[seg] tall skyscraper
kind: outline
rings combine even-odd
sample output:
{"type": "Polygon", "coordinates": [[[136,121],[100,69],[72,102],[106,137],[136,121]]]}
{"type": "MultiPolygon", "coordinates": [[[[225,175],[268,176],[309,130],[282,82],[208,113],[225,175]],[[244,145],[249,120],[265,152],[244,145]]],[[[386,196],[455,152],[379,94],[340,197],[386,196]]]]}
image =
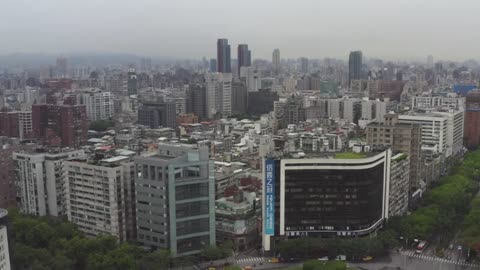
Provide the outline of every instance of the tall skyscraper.
{"type": "Polygon", "coordinates": [[[248,48],[248,45],[246,44],[239,44],[238,47],[238,73],[240,76],[240,71],[241,67],[247,66],[245,67],[251,66],[251,52],[248,48]]]}
{"type": "Polygon", "coordinates": [[[360,51],[351,51],[349,57],[349,79],[348,83],[350,87],[351,81],[354,80],[358,80],[362,78],[362,52],[360,51]]]}
{"type": "Polygon", "coordinates": [[[427,68],[432,69],[434,66],[434,60],[432,55],[429,55],[427,58],[427,68]]]}
{"type": "Polygon", "coordinates": [[[303,73],[308,73],[309,63],[309,62],[308,58],[302,57],[298,60],[300,60],[300,72],[303,73]]]}
{"type": "Polygon", "coordinates": [[[190,145],[170,144],[158,144],[158,150],[153,154],[135,158],[136,172],[135,184],[138,188],[136,199],[137,242],[146,247],[153,249],[168,249],[176,256],[185,256],[199,253],[205,247],[215,244],[215,178],[213,164],[209,159],[209,148],[190,145]]]}
{"type": "Polygon", "coordinates": [[[274,50],[272,54],[272,66],[273,72],[276,76],[277,75],[279,74],[281,69],[280,58],[280,51],[278,48],[274,50]]]}
{"type": "Polygon", "coordinates": [[[217,72],[224,73],[231,73],[231,49],[229,44],[228,43],[228,39],[218,39],[217,42],[217,72]]]}

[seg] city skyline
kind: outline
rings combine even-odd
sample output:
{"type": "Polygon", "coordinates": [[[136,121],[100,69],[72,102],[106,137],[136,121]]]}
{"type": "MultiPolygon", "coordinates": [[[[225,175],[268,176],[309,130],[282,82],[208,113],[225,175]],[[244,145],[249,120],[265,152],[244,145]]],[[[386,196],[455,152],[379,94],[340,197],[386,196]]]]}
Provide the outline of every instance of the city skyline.
{"type": "Polygon", "coordinates": [[[39,53],[66,54],[76,52],[101,52],[128,53],[185,59],[212,58],[215,54],[215,39],[228,38],[233,47],[246,42],[256,58],[269,59],[274,48],[281,48],[283,58],[297,58],[303,56],[314,58],[332,57],[346,59],[349,51],[360,50],[367,56],[392,60],[405,59],[424,59],[431,54],[438,60],[456,60],[477,59],[474,41],[479,34],[468,30],[480,25],[474,15],[480,4],[467,0],[460,5],[452,5],[452,0],[415,2],[411,0],[401,2],[389,7],[382,6],[382,1],[372,0],[358,2],[346,0],[333,3],[261,1],[236,7],[235,11],[223,6],[216,0],[198,2],[185,0],[172,2],[160,1],[146,1],[123,3],[121,7],[116,7],[113,1],[95,2],[95,9],[88,2],[66,3],[56,0],[42,1],[42,5],[24,2],[5,3],[5,10],[10,10],[0,20],[0,33],[6,42],[0,51],[1,55],[13,53],[39,53]],[[288,20],[298,13],[303,15],[288,20]],[[115,12],[105,12],[113,8],[115,12]],[[135,15],[135,20],[128,19],[135,15]]]}

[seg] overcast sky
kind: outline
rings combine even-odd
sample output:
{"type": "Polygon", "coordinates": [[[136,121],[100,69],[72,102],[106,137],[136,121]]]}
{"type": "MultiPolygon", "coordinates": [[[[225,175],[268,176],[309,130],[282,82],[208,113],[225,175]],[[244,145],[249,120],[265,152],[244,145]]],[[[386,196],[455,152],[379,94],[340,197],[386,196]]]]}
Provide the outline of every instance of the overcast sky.
{"type": "Polygon", "coordinates": [[[216,39],[220,37],[228,38],[232,48],[232,58],[236,58],[236,46],[240,43],[248,43],[254,58],[271,58],[272,49],[279,47],[282,57],[296,58],[302,56],[314,58],[333,57],[346,58],[350,50],[361,49],[366,56],[390,59],[425,59],[429,53],[437,59],[451,60],[478,59],[480,52],[480,0],[285,0],[0,0],[0,55],[14,52],[66,54],[74,52],[109,52],[187,58],[214,57],[216,48],[216,39]]]}

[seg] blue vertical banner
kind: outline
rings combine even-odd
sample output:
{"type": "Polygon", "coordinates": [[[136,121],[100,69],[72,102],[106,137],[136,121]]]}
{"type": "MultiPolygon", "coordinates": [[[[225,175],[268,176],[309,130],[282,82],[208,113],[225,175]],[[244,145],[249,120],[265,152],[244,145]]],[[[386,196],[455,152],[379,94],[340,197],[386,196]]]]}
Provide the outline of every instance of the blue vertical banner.
{"type": "Polygon", "coordinates": [[[275,217],[275,161],[271,159],[267,159],[265,165],[265,224],[265,235],[274,235],[275,217]]]}

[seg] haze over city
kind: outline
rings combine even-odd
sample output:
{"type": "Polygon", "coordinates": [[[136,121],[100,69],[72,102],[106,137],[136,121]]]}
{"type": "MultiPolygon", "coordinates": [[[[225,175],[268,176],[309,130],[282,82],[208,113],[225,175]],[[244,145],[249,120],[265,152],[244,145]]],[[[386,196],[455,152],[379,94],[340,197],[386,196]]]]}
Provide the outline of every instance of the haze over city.
{"type": "Polygon", "coordinates": [[[426,55],[433,55],[440,60],[465,60],[478,58],[478,45],[480,21],[478,17],[480,1],[426,0],[383,1],[379,0],[301,1],[225,1],[219,0],[197,1],[186,0],[168,1],[141,0],[137,1],[94,0],[78,1],[45,0],[40,1],[2,1],[3,14],[0,18],[0,35],[3,41],[0,47],[0,54],[23,53],[41,53],[62,54],[91,52],[126,53],[184,59],[197,59],[205,56],[209,58],[215,55],[214,41],[219,37],[228,38],[232,44],[248,43],[254,52],[253,57],[269,59],[273,48],[281,48],[283,58],[297,58],[303,56],[314,58],[332,57],[346,59],[350,50],[361,49],[365,56],[393,60],[412,60],[425,59],[426,55]]]}

